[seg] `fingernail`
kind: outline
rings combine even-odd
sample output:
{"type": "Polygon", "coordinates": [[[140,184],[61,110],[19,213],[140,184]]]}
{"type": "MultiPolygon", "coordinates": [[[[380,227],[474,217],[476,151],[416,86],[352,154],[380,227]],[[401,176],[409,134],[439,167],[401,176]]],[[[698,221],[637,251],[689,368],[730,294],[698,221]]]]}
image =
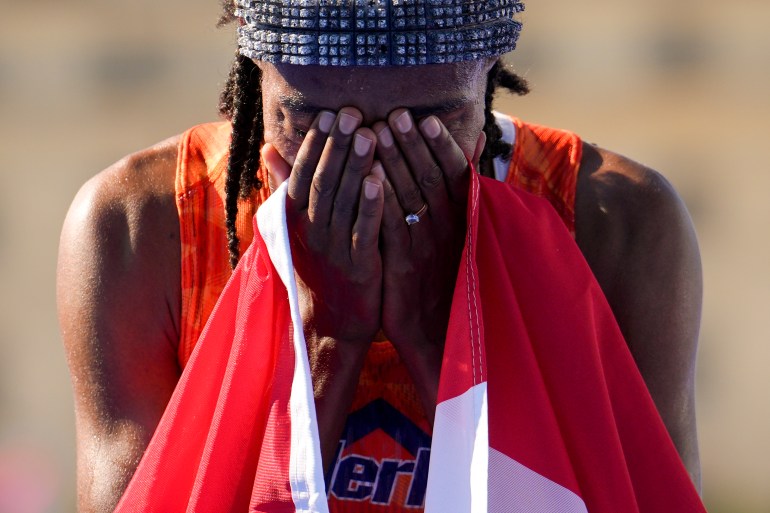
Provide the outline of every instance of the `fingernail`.
{"type": "Polygon", "coordinates": [[[371,140],[357,133],[354,140],[354,149],[355,153],[359,156],[365,156],[369,150],[372,144],[371,140]]]}
{"type": "Polygon", "coordinates": [[[319,121],[319,126],[318,124],[320,130],[325,133],[329,133],[332,127],[336,117],[334,113],[327,111],[321,113],[319,121]]]}
{"type": "Polygon", "coordinates": [[[370,181],[368,180],[364,182],[364,189],[365,197],[370,200],[374,199],[378,196],[380,187],[376,182],[370,181]]]}
{"type": "Polygon", "coordinates": [[[430,116],[421,122],[421,128],[423,132],[428,138],[433,139],[439,136],[441,132],[441,128],[439,124],[438,119],[434,116],[430,116]]]}
{"type": "Polygon", "coordinates": [[[341,113],[340,118],[339,127],[341,132],[345,135],[349,135],[353,133],[357,127],[359,120],[355,117],[345,113],[341,113]]]}
{"type": "Polygon", "coordinates": [[[371,173],[374,176],[378,178],[382,181],[384,181],[386,177],[385,174],[384,169],[382,165],[379,161],[375,161],[372,166],[371,173]]]}
{"type": "Polygon", "coordinates": [[[394,142],[392,134],[389,128],[385,127],[378,133],[378,140],[384,147],[388,148],[392,146],[394,142]]]}
{"type": "Polygon", "coordinates": [[[407,133],[413,127],[411,117],[408,111],[405,111],[399,116],[395,120],[395,124],[397,129],[402,133],[407,133]]]}

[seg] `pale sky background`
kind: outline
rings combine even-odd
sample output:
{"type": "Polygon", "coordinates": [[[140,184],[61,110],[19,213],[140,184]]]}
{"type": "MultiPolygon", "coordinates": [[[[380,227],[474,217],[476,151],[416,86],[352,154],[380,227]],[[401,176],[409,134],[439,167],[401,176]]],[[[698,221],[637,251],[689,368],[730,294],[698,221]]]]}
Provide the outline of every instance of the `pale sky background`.
{"type": "MultiPolygon", "coordinates": [[[[770,135],[770,2],[743,0],[724,1],[529,0],[520,46],[511,59],[535,90],[525,99],[503,99],[497,108],[531,121],[576,131],[587,140],[629,156],[663,172],[679,190],[693,214],[703,253],[706,295],[698,367],[698,417],[705,497],[710,513],[770,513],[770,229],[770,171],[767,158],[770,135]]],[[[83,181],[122,156],[215,117],[217,98],[235,49],[232,29],[216,30],[217,0],[187,1],[0,0],[0,154],[2,158],[0,198],[0,513],[74,512],[74,420],[70,385],[56,321],[54,285],[58,233],[70,201],[83,181]]]]}

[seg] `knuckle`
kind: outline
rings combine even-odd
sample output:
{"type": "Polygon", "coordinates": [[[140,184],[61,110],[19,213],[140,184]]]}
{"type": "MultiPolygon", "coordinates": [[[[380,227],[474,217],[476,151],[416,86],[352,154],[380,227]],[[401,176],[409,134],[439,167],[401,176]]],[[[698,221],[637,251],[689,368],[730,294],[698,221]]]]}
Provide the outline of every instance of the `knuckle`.
{"type": "Polygon", "coordinates": [[[400,165],[403,161],[400,154],[392,148],[391,149],[384,151],[380,159],[387,169],[392,169],[400,165]]]}
{"type": "Polygon", "coordinates": [[[292,170],[292,174],[296,175],[296,179],[303,181],[308,181],[312,179],[314,174],[314,170],[312,166],[310,166],[307,159],[303,157],[301,159],[300,157],[296,160],[292,170]]]}
{"type": "Polygon", "coordinates": [[[345,199],[337,198],[339,199],[335,199],[333,203],[335,212],[342,214],[349,214],[353,213],[355,209],[353,204],[349,201],[345,199]]]}
{"type": "Polygon", "coordinates": [[[431,164],[424,175],[422,179],[422,184],[428,188],[434,188],[440,185],[443,181],[443,172],[440,166],[434,161],[431,164]]]}
{"type": "Polygon", "coordinates": [[[357,156],[352,156],[348,160],[346,164],[344,173],[362,179],[369,172],[369,167],[365,158],[357,156]]]}
{"type": "Polygon", "coordinates": [[[316,173],[313,178],[312,183],[313,188],[315,189],[319,196],[323,197],[327,197],[331,196],[335,193],[336,189],[336,183],[323,173],[316,173]]]}
{"type": "Polygon", "coordinates": [[[402,206],[408,208],[417,204],[421,204],[422,199],[420,189],[413,185],[407,187],[399,193],[399,200],[402,206]]]}
{"type": "Polygon", "coordinates": [[[401,146],[406,150],[414,150],[420,147],[422,143],[422,139],[415,133],[409,132],[401,135],[401,146]]]}
{"type": "Polygon", "coordinates": [[[366,218],[375,218],[379,216],[379,208],[377,204],[372,202],[367,202],[361,205],[360,212],[359,216],[366,218]]]}
{"type": "Polygon", "coordinates": [[[336,136],[332,135],[328,140],[328,148],[331,152],[336,153],[347,153],[349,145],[348,141],[340,136],[336,136]]]}
{"type": "Polygon", "coordinates": [[[353,248],[359,249],[371,247],[377,239],[373,234],[367,233],[363,233],[359,232],[353,234],[352,238],[352,242],[353,248]]]}

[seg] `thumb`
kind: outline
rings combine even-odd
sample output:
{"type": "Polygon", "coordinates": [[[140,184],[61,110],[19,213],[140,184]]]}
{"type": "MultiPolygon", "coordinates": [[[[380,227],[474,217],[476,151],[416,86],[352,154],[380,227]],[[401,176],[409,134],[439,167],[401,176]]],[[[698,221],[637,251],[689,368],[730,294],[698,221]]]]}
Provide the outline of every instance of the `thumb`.
{"type": "Polygon", "coordinates": [[[265,143],[261,150],[261,158],[267,170],[270,190],[274,192],[282,183],[288,179],[292,168],[286,162],[275,147],[269,143],[265,143]]]}

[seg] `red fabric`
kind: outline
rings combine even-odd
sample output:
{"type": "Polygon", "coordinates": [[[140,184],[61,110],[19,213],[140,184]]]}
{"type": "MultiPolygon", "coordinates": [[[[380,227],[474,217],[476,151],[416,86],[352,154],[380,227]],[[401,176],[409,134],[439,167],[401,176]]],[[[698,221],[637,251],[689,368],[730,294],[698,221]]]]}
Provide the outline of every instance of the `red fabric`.
{"type": "Polygon", "coordinates": [[[590,513],[635,512],[664,513],[705,511],[646,388],[602,292],[584,258],[561,221],[546,202],[481,178],[476,263],[478,267],[486,348],[488,357],[489,428],[490,446],[531,469],[582,497],[590,513]]]}
{"type": "MultiPolygon", "coordinates": [[[[447,337],[442,362],[438,402],[453,398],[462,394],[475,385],[487,381],[486,373],[487,369],[484,342],[485,329],[480,310],[483,298],[478,287],[478,269],[476,258],[478,235],[479,188],[478,176],[472,166],[471,171],[472,180],[468,196],[467,226],[465,242],[459,265],[447,330],[447,337]]],[[[498,184],[498,187],[509,188],[498,184]]]]}

